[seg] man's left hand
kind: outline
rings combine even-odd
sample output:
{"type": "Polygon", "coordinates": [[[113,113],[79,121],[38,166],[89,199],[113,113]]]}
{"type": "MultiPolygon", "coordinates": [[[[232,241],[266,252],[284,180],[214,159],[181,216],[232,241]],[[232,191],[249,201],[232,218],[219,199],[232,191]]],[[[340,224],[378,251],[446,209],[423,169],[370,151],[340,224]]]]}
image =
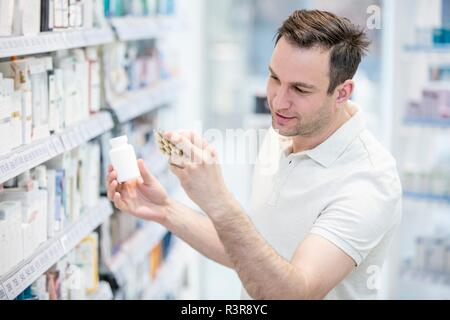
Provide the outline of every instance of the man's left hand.
{"type": "Polygon", "coordinates": [[[170,158],[171,171],[178,177],[184,190],[191,199],[193,201],[212,218],[216,215],[223,213],[225,208],[231,203],[233,203],[233,197],[225,185],[216,151],[207,141],[198,135],[192,132],[183,132],[179,133],[173,132],[165,132],[164,137],[170,141],[183,151],[182,155],[173,153],[170,158]]]}

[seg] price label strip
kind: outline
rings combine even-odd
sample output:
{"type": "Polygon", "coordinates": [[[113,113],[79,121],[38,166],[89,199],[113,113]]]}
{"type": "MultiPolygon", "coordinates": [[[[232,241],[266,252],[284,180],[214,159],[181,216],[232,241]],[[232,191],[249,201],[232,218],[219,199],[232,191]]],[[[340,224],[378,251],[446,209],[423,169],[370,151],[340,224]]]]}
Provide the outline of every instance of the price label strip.
{"type": "Polygon", "coordinates": [[[64,152],[65,150],[64,145],[60,137],[53,137],[52,142],[53,140],[53,145],[54,145],[58,155],[64,152]]]}
{"type": "Polygon", "coordinates": [[[63,133],[61,136],[61,141],[63,145],[64,149],[64,151],[70,150],[70,142],[68,136],[68,134],[67,133],[63,133]]]}
{"type": "Polygon", "coordinates": [[[46,144],[42,144],[34,147],[28,148],[25,150],[12,155],[8,158],[4,159],[0,162],[0,182],[4,182],[20,173],[22,171],[28,168],[31,168],[39,163],[41,163],[49,158],[49,152],[46,144]]]}
{"type": "Polygon", "coordinates": [[[1,284],[0,287],[0,301],[3,300],[8,300],[8,297],[5,290],[1,284]]]}
{"type": "Polygon", "coordinates": [[[4,288],[6,289],[6,293],[9,299],[12,300],[30,285],[33,281],[32,276],[27,276],[26,272],[25,271],[23,267],[19,272],[17,272],[6,280],[4,283],[4,288]]]}
{"type": "Polygon", "coordinates": [[[82,141],[88,141],[90,139],[90,135],[88,133],[88,123],[82,123],[84,124],[80,125],[79,130],[81,137],[82,141]]]}
{"type": "Polygon", "coordinates": [[[104,116],[104,120],[102,120],[103,125],[104,123],[103,131],[105,131],[105,132],[110,130],[114,127],[114,123],[112,118],[110,114],[106,114],[105,112],[104,116]]]}

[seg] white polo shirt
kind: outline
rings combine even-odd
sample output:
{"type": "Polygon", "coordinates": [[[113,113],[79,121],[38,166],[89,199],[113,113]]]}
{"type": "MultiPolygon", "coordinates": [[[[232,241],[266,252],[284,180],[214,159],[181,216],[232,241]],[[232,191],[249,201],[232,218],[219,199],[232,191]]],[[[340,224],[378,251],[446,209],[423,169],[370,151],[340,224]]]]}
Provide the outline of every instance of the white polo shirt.
{"type": "MultiPolygon", "coordinates": [[[[374,277],[379,274],[394,232],[401,219],[401,186],[394,158],[373,136],[365,127],[362,111],[359,111],[329,138],[314,149],[297,153],[290,153],[291,140],[280,136],[271,128],[261,147],[254,173],[249,215],[256,228],[265,239],[281,256],[290,261],[297,247],[307,234],[317,234],[327,239],[341,249],[355,261],[356,268],[326,296],[326,299],[377,299],[377,287],[374,282],[374,277]]],[[[243,288],[243,299],[250,298],[243,288]]]]}

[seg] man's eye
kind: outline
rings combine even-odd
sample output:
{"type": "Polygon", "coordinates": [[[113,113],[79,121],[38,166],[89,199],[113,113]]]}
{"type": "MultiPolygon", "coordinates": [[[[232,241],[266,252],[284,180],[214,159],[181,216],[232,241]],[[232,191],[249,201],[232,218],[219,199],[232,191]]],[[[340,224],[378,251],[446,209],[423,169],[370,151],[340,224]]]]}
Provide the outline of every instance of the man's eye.
{"type": "Polygon", "coordinates": [[[279,80],[276,76],[271,75],[270,77],[276,81],[280,81],[279,80]]]}
{"type": "Polygon", "coordinates": [[[309,92],[302,89],[298,87],[294,87],[296,91],[302,94],[308,94],[309,92]]]}

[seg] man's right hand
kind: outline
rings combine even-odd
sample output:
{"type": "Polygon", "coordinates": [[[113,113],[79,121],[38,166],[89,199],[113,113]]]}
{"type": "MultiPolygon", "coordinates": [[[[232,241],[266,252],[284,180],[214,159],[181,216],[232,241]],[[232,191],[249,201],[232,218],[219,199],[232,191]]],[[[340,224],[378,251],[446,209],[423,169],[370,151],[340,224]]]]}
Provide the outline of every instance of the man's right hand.
{"type": "Polygon", "coordinates": [[[136,181],[132,181],[119,184],[117,180],[117,173],[110,164],[108,168],[107,183],[107,194],[109,198],[119,210],[126,212],[143,219],[154,221],[162,224],[166,218],[169,204],[169,198],[165,189],[153,175],[149,171],[146,167],[144,162],[141,158],[138,162],[141,175],[136,181]]]}

